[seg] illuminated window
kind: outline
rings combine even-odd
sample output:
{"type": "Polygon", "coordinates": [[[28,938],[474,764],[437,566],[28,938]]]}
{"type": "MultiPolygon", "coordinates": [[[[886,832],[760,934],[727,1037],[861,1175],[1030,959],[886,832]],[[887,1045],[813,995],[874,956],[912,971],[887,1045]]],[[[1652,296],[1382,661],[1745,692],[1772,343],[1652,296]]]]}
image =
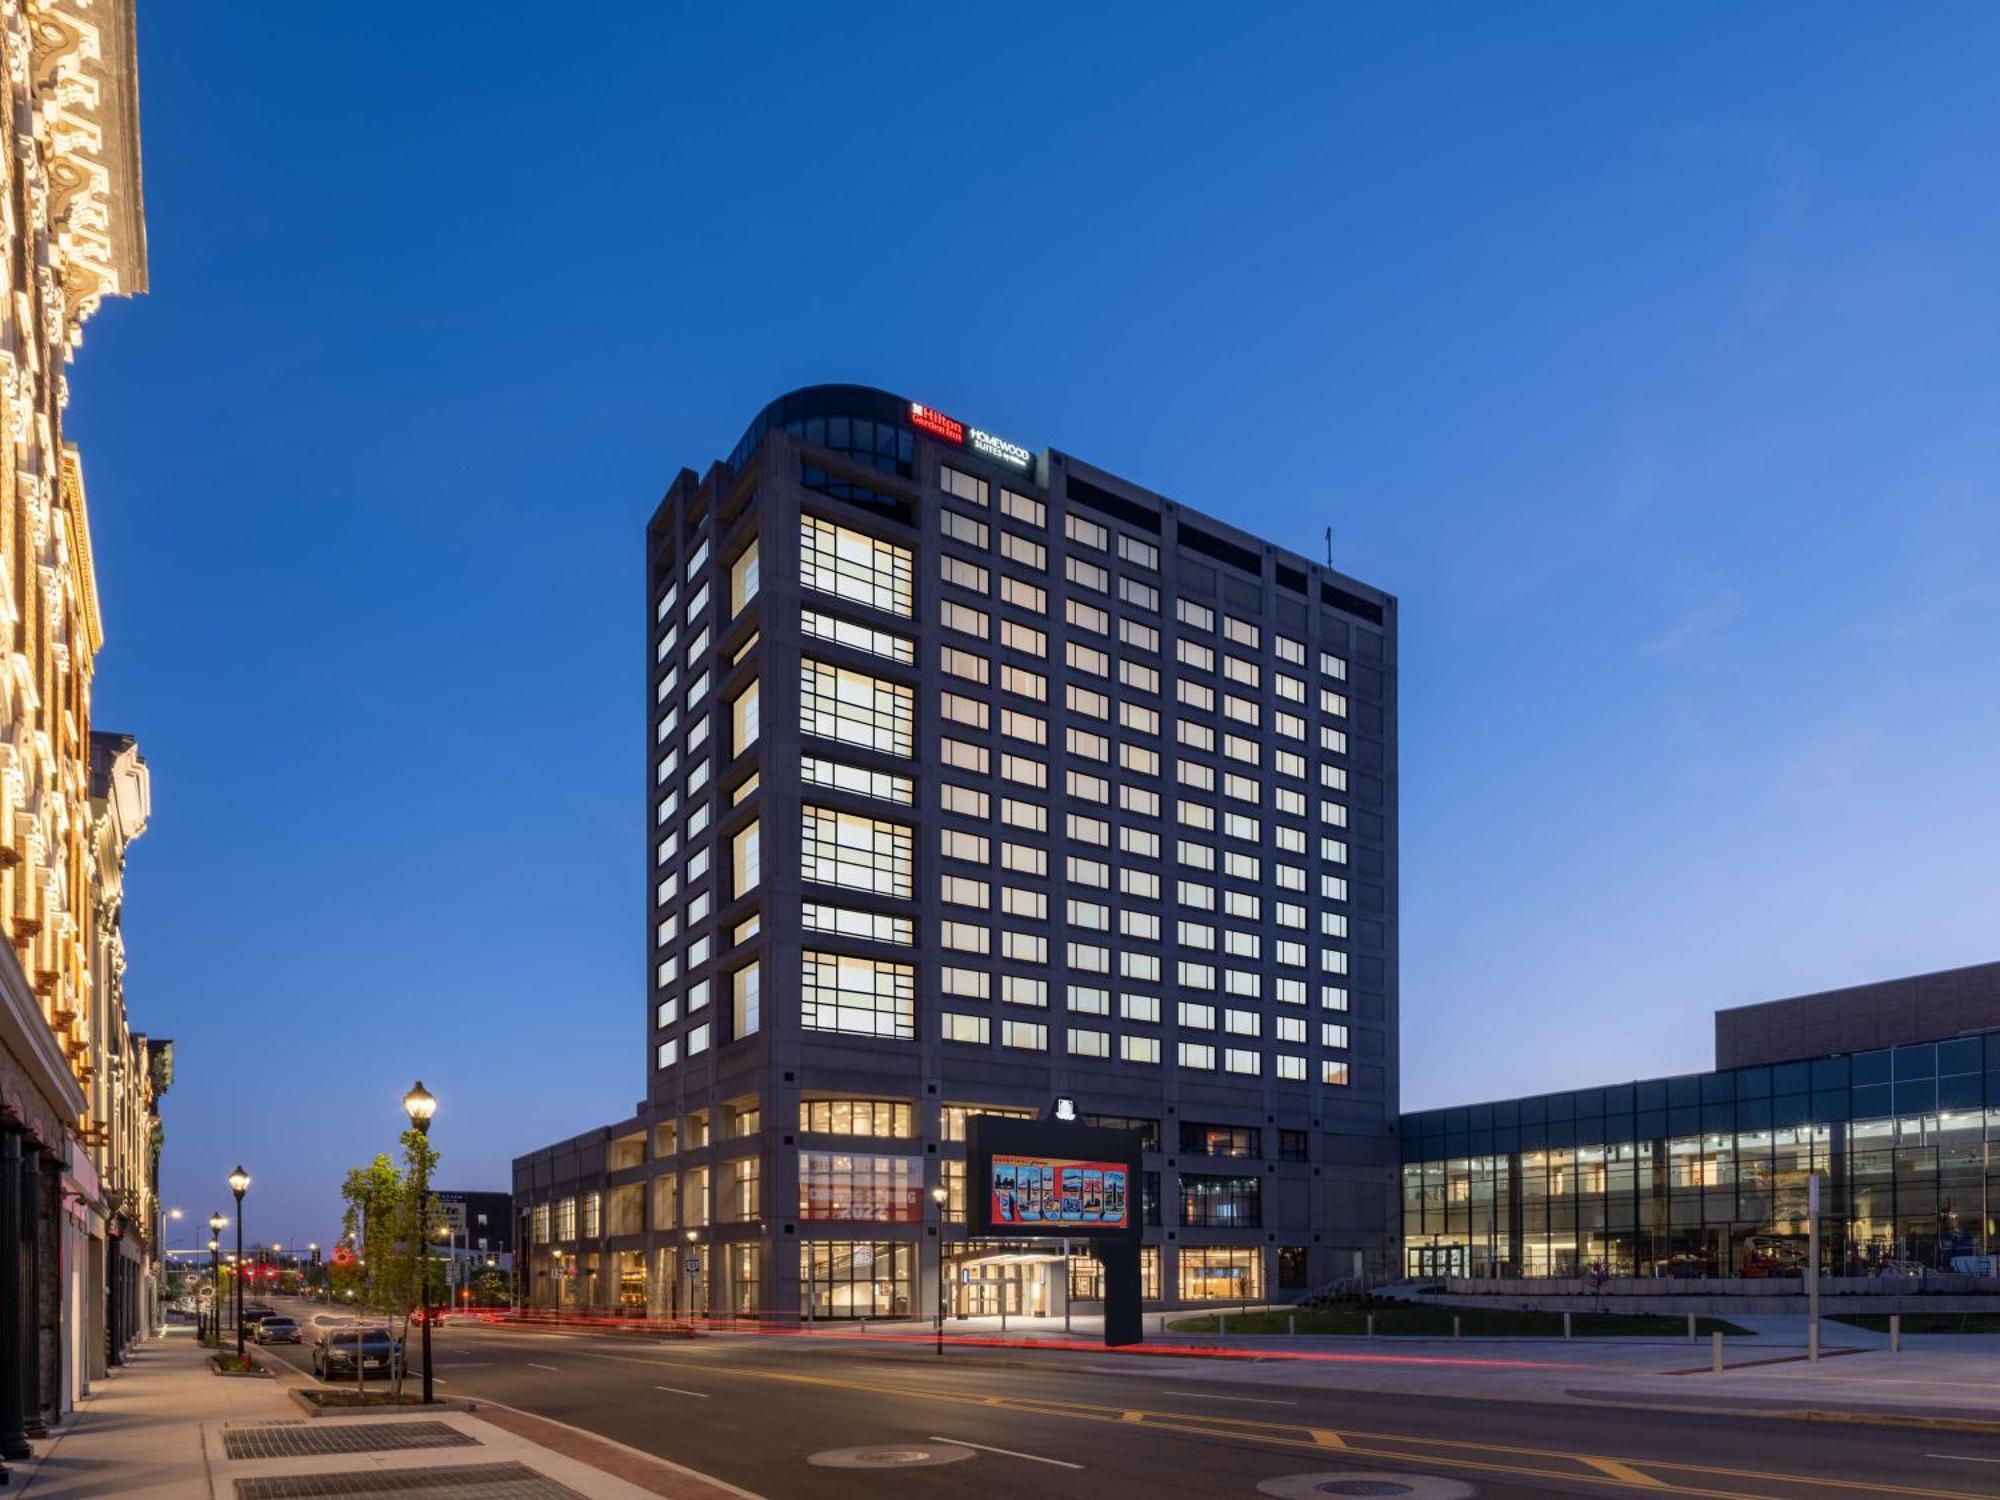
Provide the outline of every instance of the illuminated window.
{"type": "Polygon", "coordinates": [[[757,740],[759,733],[759,684],[754,678],[730,704],[731,741],[730,750],[732,755],[740,755],[757,740]]]}
{"type": "Polygon", "coordinates": [[[1012,1020],[1003,1020],[1001,1046],[1023,1050],[1047,1051],[1047,1028],[1045,1024],[1012,1020]]]}
{"type": "Polygon", "coordinates": [[[940,511],[940,530],[946,538],[982,550],[988,548],[989,530],[985,523],[948,509],[940,511]]]}
{"type": "Polygon", "coordinates": [[[1108,550],[1111,534],[1107,528],[1074,513],[1065,515],[1065,534],[1070,540],[1100,551],[1108,550]]]}
{"type": "Polygon", "coordinates": [[[990,1045],[990,1020],[983,1016],[944,1012],[941,1016],[941,1037],[942,1041],[981,1045],[990,1045]]]}
{"type": "Polygon", "coordinates": [[[1346,1087],[1350,1084],[1349,1063],[1323,1058],[1321,1066],[1321,1078],[1324,1085],[1339,1087],[1346,1087]]]}
{"type": "Polygon", "coordinates": [[[913,836],[909,826],[836,810],[807,805],[802,808],[802,873],[805,880],[907,899],[913,895],[913,836]]]}
{"type": "Polygon", "coordinates": [[[753,891],[760,879],[760,842],[759,823],[754,819],[731,836],[732,872],[732,895],[741,896],[753,891]]]}
{"type": "Polygon", "coordinates": [[[732,1025],[731,1036],[738,1039],[754,1034],[760,1027],[760,965],[755,961],[733,972],[731,976],[732,1025]]]}
{"type": "Polygon", "coordinates": [[[759,587],[759,547],[754,539],[731,565],[729,575],[731,618],[737,615],[757,594],[759,587]]]}
{"type": "Polygon", "coordinates": [[[860,1099],[814,1099],[800,1101],[798,1127],[801,1132],[845,1136],[881,1138],[911,1138],[914,1134],[913,1110],[909,1102],[860,1099]]]}
{"type": "Polygon", "coordinates": [[[1160,1062],[1161,1043],[1158,1038],[1128,1035],[1120,1037],[1120,1057],[1123,1062],[1157,1066],[1160,1062]]]}
{"type": "Polygon", "coordinates": [[[921,1218],[921,1159],[913,1156],[887,1156],[812,1151],[799,1153],[799,1214],[802,1219],[821,1221],[888,1222],[918,1222],[921,1218]]]}
{"type": "Polygon", "coordinates": [[[914,941],[914,923],[912,919],[810,902],[802,906],[803,929],[810,932],[823,932],[910,947],[914,941]]]}
{"type": "Polygon", "coordinates": [[[984,508],[989,506],[989,487],[987,481],[942,464],[939,473],[940,488],[948,495],[984,508]]]}
{"type": "Polygon", "coordinates": [[[802,779],[806,784],[827,786],[858,795],[908,805],[914,803],[914,783],[912,779],[887,773],[863,769],[813,757],[802,759],[802,779]]]}
{"type": "Polygon", "coordinates": [[[1037,527],[1045,526],[1045,508],[1042,502],[1003,487],[1001,494],[1001,509],[1003,513],[1013,518],[1037,527]]]}
{"type": "Polygon", "coordinates": [[[913,613],[913,569],[911,551],[816,517],[801,516],[801,581],[806,588],[824,592],[907,618],[913,613]]]}
{"type": "Polygon", "coordinates": [[[801,660],[800,728],[807,734],[907,758],[913,753],[914,693],[910,687],[807,658],[801,660]]]}
{"type": "Polygon", "coordinates": [[[804,1030],[901,1039],[914,1038],[914,966],[810,950],[802,955],[801,1023],[804,1030]]]}
{"type": "Polygon", "coordinates": [[[859,625],[815,611],[807,610],[801,613],[802,630],[806,636],[830,641],[902,664],[913,664],[916,658],[915,643],[905,637],[859,625]]]}

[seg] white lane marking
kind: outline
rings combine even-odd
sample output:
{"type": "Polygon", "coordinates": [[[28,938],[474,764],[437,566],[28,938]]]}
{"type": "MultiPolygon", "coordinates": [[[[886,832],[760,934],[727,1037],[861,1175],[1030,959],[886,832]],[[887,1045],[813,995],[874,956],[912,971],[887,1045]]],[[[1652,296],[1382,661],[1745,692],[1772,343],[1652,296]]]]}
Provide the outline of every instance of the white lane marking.
{"type": "Polygon", "coordinates": [[[546,1371],[552,1373],[559,1373],[556,1367],[540,1364],[533,1362],[524,1362],[528,1367],[546,1371]]]}
{"type": "Polygon", "coordinates": [[[948,1443],[983,1451],[1051,1465],[1073,1470],[1082,1470],[1085,1466],[1075,1463],[945,1436],[931,1435],[929,1441],[948,1443]]]}
{"type": "Polygon", "coordinates": [[[1284,1406],[1296,1406],[1296,1401],[1255,1398],[1178,1390],[1164,1390],[1160,1393],[1188,1399],[1213,1400],[1284,1406]]]}
{"type": "Polygon", "coordinates": [[[1924,1455],[1928,1458],[1962,1462],[2000,1463],[2000,1458],[1933,1453],[1924,1455]]]}
{"type": "Polygon", "coordinates": [[[670,1386],[655,1386],[654,1388],[659,1391],[668,1392],[701,1399],[710,1399],[709,1394],[670,1386]]]}

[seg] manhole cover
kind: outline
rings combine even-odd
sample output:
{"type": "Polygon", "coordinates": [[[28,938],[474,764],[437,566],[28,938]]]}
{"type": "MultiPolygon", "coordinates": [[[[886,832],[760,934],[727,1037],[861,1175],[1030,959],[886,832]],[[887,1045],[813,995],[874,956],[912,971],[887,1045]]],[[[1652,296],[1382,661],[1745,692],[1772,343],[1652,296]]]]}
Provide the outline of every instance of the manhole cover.
{"type": "Polygon", "coordinates": [[[1476,1487],[1462,1482],[1418,1474],[1371,1472],[1324,1472],[1275,1478],[1258,1484],[1258,1492],[1277,1500],[1317,1500],[1323,1496],[1400,1496],[1412,1500],[1468,1500],[1477,1495],[1476,1487]]]}
{"type": "Polygon", "coordinates": [[[971,1449],[951,1444],[884,1444],[823,1451],[808,1456],[808,1463],[816,1466],[838,1468],[889,1469],[942,1465],[964,1460],[973,1456],[971,1449]]]}

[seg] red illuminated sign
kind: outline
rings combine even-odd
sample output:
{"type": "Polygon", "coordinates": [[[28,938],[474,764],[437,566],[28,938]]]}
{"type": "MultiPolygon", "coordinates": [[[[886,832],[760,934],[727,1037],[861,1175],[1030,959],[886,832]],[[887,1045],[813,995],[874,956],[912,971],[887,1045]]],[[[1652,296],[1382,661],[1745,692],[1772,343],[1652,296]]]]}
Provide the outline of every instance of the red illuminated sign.
{"type": "Polygon", "coordinates": [[[955,444],[963,444],[965,430],[962,423],[920,403],[912,402],[910,406],[910,419],[913,425],[955,444]]]}

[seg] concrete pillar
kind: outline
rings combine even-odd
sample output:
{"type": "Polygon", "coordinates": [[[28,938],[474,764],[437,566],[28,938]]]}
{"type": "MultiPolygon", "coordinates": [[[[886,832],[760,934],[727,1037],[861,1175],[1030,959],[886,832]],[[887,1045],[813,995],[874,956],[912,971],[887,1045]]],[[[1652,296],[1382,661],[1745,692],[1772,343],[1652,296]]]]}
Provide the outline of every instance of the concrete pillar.
{"type": "Polygon", "coordinates": [[[0,1458],[17,1461],[32,1456],[23,1423],[23,1396],[27,1321],[23,1314],[21,1191],[22,1140],[19,1129],[0,1126],[0,1458]]]}
{"type": "Polygon", "coordinates": [[[1712,1333],[1712,1373],[1719,1374],[1724,1373],[1723,1333],[1716,1331],[1712,1333]]]}
{"type": "Polygon", "coordinates": [[[1900,1353],[1900,1314],[1891,1314],[1889,1318],[1889,1346],[1891,1354],[1900,1353]]]}

